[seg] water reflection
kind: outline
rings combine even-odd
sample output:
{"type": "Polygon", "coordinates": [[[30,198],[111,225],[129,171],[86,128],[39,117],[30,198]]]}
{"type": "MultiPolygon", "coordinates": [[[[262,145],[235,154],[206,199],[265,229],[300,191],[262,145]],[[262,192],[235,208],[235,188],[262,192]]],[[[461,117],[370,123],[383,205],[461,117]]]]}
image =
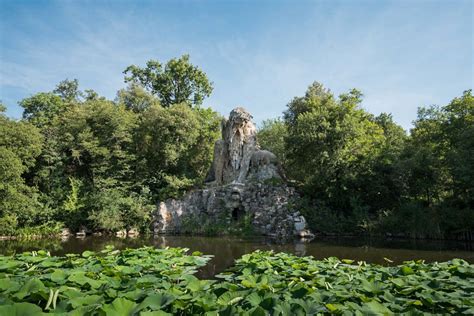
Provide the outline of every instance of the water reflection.
{"type": "Polygon", "coordinates": [[[466,243],[439,241],[389,240],[359,238],[319,239],[309,242],[293,241],[279,244],[267,238],[204,237],[188,236],[165,236],[133,238],[97,237],[92,236],[81,239],[77,238],[46,240],[20,241],[0,241],[0,254],[8,254],[41,249],[49,250],[53,255],[62,255],[68,253],[80,253],[86,250],[99,251],[107,245],[112,245],[118,249],[138,247],[148,245],[162,248],[167,247],[183,247],[188,248],[192,251],[198,251],[215,256],[200,272],[199,277],[209,278],[231,266],[236,258],[258,249],[289,252],[301,256],[310,255],[318,259],[334,256],[341,258],[347,258],[388,265],[384,258],[392,259],[394,264],[399,264],[406,260],[423,259],[428,262],[449,260],[453,258],[462,258],[474,264],[473,243],[466,243]]]}

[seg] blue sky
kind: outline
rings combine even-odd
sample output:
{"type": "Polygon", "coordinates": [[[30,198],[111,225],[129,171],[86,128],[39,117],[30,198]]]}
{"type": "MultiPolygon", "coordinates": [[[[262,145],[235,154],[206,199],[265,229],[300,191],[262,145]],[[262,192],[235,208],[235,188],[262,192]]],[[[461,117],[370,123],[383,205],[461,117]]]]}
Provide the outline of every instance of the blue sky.
{"type": "Polygon", "coordinates": [[[415,118],[417,107],[432,104],[445,104],[465,90],[473,87],[473,0],[432,1],[220,1],[52,1],[0,0],[0,98],[7,107],[7,114],[18,119],[23,111],[16,102],[38,92],[52,90],[58,82],[66,78],[78,78],[82,89],[92,88],[100,94],[113,99],[117,90],[125,86],[122,72],[129,64],[144,65],[148,59],[166,60],[189,52],[193,63],[200,66],[214,83],[214,94],[203,103],[225,115],[237,104],[246,107],[254,116],[256,122],[279,116],[293,97],[302,95],[310,83],[317,80],[338,95],[355,87],[365,94],[363,107],[372,113],[391,112],[398,123],[408,129],[415,118]]]}

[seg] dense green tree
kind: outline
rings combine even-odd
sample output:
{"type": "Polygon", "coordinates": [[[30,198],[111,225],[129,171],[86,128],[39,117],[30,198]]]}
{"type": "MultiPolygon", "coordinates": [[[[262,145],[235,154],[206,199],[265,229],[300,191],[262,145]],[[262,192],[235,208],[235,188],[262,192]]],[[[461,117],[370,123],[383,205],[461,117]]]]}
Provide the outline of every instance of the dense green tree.
{"type": "Polygon", "coordinates": [[[262,126],[259,128],[257,136],[258,142],[262,149],[271,151],[277,156],[282,166],[285,168],[287,164],[286,157],[285,140],[288,135],[287,127],[283,121],[279,118],[277,119],[269,119],[262,122],[262,126]]]}
{"type": "MultiPolygon", "coordinates": [[[[25,169],[20,160],[12,151],[1,145],[0,150],[0,161],[2,162],[0,166],[0,224],[7,225],[8,221],[11,225],[15,225],[11,228],[15,229],[18,221],[18,217],[25,219],[32,211],[31,209],[34,205],[31,200],[30,193],[21,176],[25,169]]],[[[10,229],[7,227],[0,227],[0,233],[3,234],[10,229]]]]}
{"type": "Polygon", "coordinates": [[[83,95],[83,94],[79,89],[79,83],[77,79],[70,80],[66,79],[59,83],[53,91],[56,95],[60,96],[63,100],[68,102],[77,101],[79,97],[83,95]]]}
{"type": "Polygon", "coordinates": [[[128,109],[134,111],[132,112],[140,113],[148,109],[153,105],[160,105],[159,99],[144,89],[142,85],[133,82],[125,89],[121,89],[117,94],[117,103],[122,104],[128,109]]]}
{"type": "Polygon", "coordinates": [[[447,146],[446,161],[449,171],[452,176],[451,189],[454,195],[462,206],[474,209],[474,97],[471,89],[463,93],[462,97],[456,98],[448,105],[443,109],[445,113],[445,119],[441,126],[442,132],[445,136],[447,146]]]}
{"type": "Polygon", "coordinates": [[[50,92],[46,93],[39,93],[31,97],[24,99],[20,102],[20,106],[24,107],[23,118],[40,128],[42,128],[52,124],[54,120],[60,113],[66,109],[66,105],[63,101],[60,96],[50,92]]]}
{"type": "Polygon", "coordinates": [[[40,154],[43,140],[39,131],[35,126],[25,122],[19,122],[9,119],[4,115],[3,110],[6,108],[1,104],[0,121],[0,220],[3,224],[9,223],[10,227],[0,227],[0,231],[3,229],[14,229],[16,224],[23,226],[33,224],[38,219],[37,215],[42,211],[41,205],[38,201],[38,195],[35,189],[26,185],[23,176],[35,163],[36,157],[40,154]]]}
{"type": "Polygon", "coordinates": [[[63,168],[62,154],[59,147],[60,144],[58,127],[60,123],[60,118],[70,107],[79,102],[78,97],[80,93],[77,80],[65,80],[58,84],[53,92],[44,92],[38,93],[28,98],[23,99],[19,104],[24,108],[23,118],[38,127],[44,139],[44,142],[41,154],[37,159],[35,165],[32,169],[28,184],[37,186],[47,200],[45,203],[49,203],[53,207],[57,207],[61,202],[63,192],[62,187],[67,186],[67,178],[62,176],[65,171],[63,168]]]}
{"type": "Polygon", "coordinates": [[[28,98],[23,99],[19,104],[24,108],[23,117],[25,119],[36,126],[42,129],[49,127],[55,123],[55,119],[69,107],[73,104],[79,102],[79,97],[84,95],[82,91],[79,90],[78,79],[70,80],[67,79],[60,82],[52,92],[44,92],[36,94],[28,98]]]}
{"type": "Polygon", "coordinates": [[[418,112],[418,119],[414,122],[415,126],[411,131],[410,139],[404,150],[399,168],[405,190],[404,195],[412,199],[420,201],[428,205],[432,205],[440,199],[439,193],[443,191],[442,187],[444,187],[449,179],[449,175],[441,160],[444,149],[441,140],[440,127],[441,117],[442,113],[435,107],[429,108],[420,108],[418,112]]]}
{"type": "Polygon", "coordinates": [[[212,150],[214,142],[218,138],[221,118],[214,111],[207,109],[191,109],[185,104],[179,104],[166,108],[156,105],[149,108],[143,115],[136,137],[136,146],[140,169],[138,173],[156,197],[165,198],[178,195],[183,190],[201,182],[204,178],[212,159],[212,150]]]}
{"type": "MultiPolygon", "coordinates": [[[[23,189],[35,192],[39,189],[40,194],[35,193],[36,209],[40,209],[39,205],[48,210],[48,218],[53,217],[75,230],[83,226],[92,227],[97,230],[111,231],[138,227],[145,230],[156,200],[174,196],[191,186],[201,183],[210,164],[214,142],[218,138],[221,118],[213,110],[196,107],[192,109],[186,104],[162,107],[158,98],[145,90],[141,84],[132,82],[127,88],[120,91],[115,102],[108,101],[92,90],[80,92],[77,80],[66,80],[61,82],[53,92],[39,93],[20,102],[25,109],[24,118],[38,127],[44,140],[41,154],[32,159],[23,159],[29,168],[14,168],[19,161],[12,158],[10,169],[16,176],[23,189]]],[[[4,140],[19,148],[18,154],[28,150],[17,136],[18,132],[8,126],[7,130],[12,136],[12,140],[4,140]]],[[[17,204],[22,199],[24,206],[24,196],[17,195],[17,204]]],[[[18,220],[8,217],[9,222],[18,220]]]]}
{"type": "Polygon", "coordinates": [[[370,206],[371,211],[391,211],[397,208],[400,202],[401,191],[403,185],[400,181],[400,174],[397,169],[397,165],[408,138],[404,129],[394,122],[390,114],[383,113],[375,118],[375,122],[383,129],[383,141],[378,155],[371,157],[371,166],[367,173],[360,176],[363,181],[360,186],[364,188],[364,203],[370,206]]]}
{"type": "Polygon", "coordinates": [[[70,189],[62,206],[63,217],[74,214],[72,221],[65,220],[71,228],[77,229],[81,226],[88,226],[98,230],[113,231],[135,227],[145,228],[144,222],[150,221],[151,203],[149,194],[140,195],[147,190],[140,185],[144,181],[138,180],[135,174],[136,162],[133,139],[138,119],[137,114],[125,108],[124,104],[116,104],[101,98],[92,98],[72,107],[62,115],[58,129],[60,139],[63,169],[65,173],[74,179],[70,184],[70,189]]]}
{"type": "Polygon", "coordinates": [[[474,100],[470,89],[446,106],[435,106],[420,108],[409,139],[403,151],[396,168],[402,185],[401,198],[401,203],[398,210],[391,216],[392,226],[416,236],[442,237],[474,230],[474,204],[473,200],[474,176],[474,144],[473,140],[474,130],[474,100]],[[407,226],[403,221],[412,224],[407,226]]]}
{"type": "Polygon", "coordinates": [[[98,99],[86,102],[71,108],[62,116],[61,123],[58,128],[61,136],[61,149],[65,154],[65,163],[69,173],[78,176],[94,187],[100,187],[119,184],[124,185],[129,185],[135,156],[131,153],[133,132],[136,125],[137,116],[132,112],[126,110],[124,106],[116,105],[110,101],[98,99]]]}
{"type": "Polygon", "coordinates": [[[151,219],[151,212],[154,210],[155,206],[145,199],[136,194],[127,194],[119,188],[110,188],[101,190],[91,197],[91,208],[88,219],[91,220],[93,228],[100,231],[115,232],[123,229],[128,230],[132,228],[139,229],[147,229],[151,219]]]}
{"type": "Polygon", "coordinates": [[[336,208],[342,210],[348,209],[350,203],[349,198],[351,190],[358,190],[357,183],[358,175],[368,172],[371,157],[378,155],[383,141],[383,130],[374,121],[372,116],[360,108],[361,94],[356,90],[340,96],[337,101],[329,91],[316,83],[309,87],[304,97],[296,98],[288,105],[288,109],[285,113],[285,119],[288,129],[288,135],[286,143],[288,162],[288,168],[290,175],[300,182],[306,189],[307,193],[330,202],[336,208]]]}
{"type": "Polygon", "coordinates": [[[12,120],[6,117],[3,112],[0,112],[0,146],[10,150],[18,157],[25,169],[32,167],[35,163],[35,159],[41,152],[43,138],[38,129],[26,122],[12,120]]]}
{"type": "Polygon", "coordinates": [[[207,175],[213,158],[215,142],[221,137],[221,123],[223,119],[221,115],[210,108],[204,108],[198,107],[193,109],[193,110],[198,122],[197,131],[198,129],[198,136],[196,142],[191,146],[190,150],[187,154],[187,159],[194,178],[195,178],[195,183],[201,183],[207,175]]]}
{"type": "Polygon", "coordinates": [[[394,122],[390,114],[383,114],[375,117],[361,108],[362,93],[355,89],[337,98],[320,84],[315,82],[308,89],[303,97],[296,97],[289,104],[283,120],[267,121],[259,132],[259,140],[263,147],[276,153],[283,158],[283,164],[291,179],[295,179],[305,195],[301,207],[306,210],[306,215],[315,230],[335,232],[367,230],[374,230],[374,221],[396,208],[400,204],[401,183],[395,166],[405,145],[407,136],[404,130],[394,122]]]}
{"type": "Polygon", "coordinates": [[[411,132],[411,138],[405,149],[405,154],[401,163],[400,169],[405,171],[408,191],[404,193],[408,196],[424,201],[429,206],[435,205],[451,196],[456,196],[459,201],[467,201],[471,200],[473,175],[472,171],[473,161],[471,155],[473,151],[473,145],[470,137],[473,132],[473,109],[471,92],[467,90],[461,98],[456,98],[448,105],[443,107],[435,106],[419,109],[417,119],[411,132]]]}
{"type": "Polygon", "coordinates": [[[206,74],[196,66],[192,65],[189,60],[189,55],[184,55],[179,58],[174,58],[168,61],[164,67],[159,61],[153,60],[148,61],[144,69],[134,65],[127,67],[123,74],[130,74],[125,77],[125,81],[139,83],[160,99],[162,106],[168,107],[174,104],[186,103],[190,105],[200,105],[204,99],[210,95],[213,89],[212,84],[208,79],[206,74]]]}

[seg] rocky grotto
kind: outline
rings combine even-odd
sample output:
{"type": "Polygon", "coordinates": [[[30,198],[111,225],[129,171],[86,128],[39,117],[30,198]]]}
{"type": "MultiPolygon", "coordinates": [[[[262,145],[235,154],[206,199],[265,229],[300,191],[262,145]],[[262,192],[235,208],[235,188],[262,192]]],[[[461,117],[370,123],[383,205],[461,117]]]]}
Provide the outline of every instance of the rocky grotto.
{"type": "Polygon", "coordinates": [[[295,236],[306,237],[312,237],[311,232],[307,229],[306,220],[293,206],[293,202],[299,197],[294,189],[288,185],[284,174],[279,165],[277,157],[272,153],[259,148],[256,135],[257,131],[251,116],[244,108],[238,107],[231,111],[229,118],[223,121],[222,128],[222,139],[216,142],[214,150],[214,159],[203,188],[194,190],[186,194],[180,199],[170,199],[159,204],[155,217],[154,226],[155,233],[179,233],[189,230],[190,226],[198,227],[217,225],[221,227],[244,226],[250,227],[255,234],[270,236],[281,238],[295,236]]]}

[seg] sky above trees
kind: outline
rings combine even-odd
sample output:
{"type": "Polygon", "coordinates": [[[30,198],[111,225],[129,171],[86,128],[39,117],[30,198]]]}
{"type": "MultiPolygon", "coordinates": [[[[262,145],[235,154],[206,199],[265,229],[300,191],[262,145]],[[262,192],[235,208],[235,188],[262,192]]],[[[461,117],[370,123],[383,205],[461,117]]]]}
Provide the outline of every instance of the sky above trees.
{"type": "Polygon", "coordinates": [[[303,94],[306,87],[315,80],[323,83],[338,94],[356,87],[366,95],[362,106],[372,113],[391,112],[396,122],[408,129],[415,118],[417,107],[433,104],[446,104],[465,90],[473,87],[473,1],[225,1],[24,1],[0,0],[0,98],[7,107],[7,115],[18,119],[23,111],[16,102],[37,92],[52,90],[61,80],[78,78],[82,89],[92,88],[105,97],[113,99],[119,89],[125,86],[123,70],[131,64],[142,66],[150,59],[166,60],[189,53],[192,63],[199,66],[214,83],[214,92],[203,104],[225,114],[238,105],[244,105],[254,116],[256,121],[279,116],[293,96],[303,94]]]}

